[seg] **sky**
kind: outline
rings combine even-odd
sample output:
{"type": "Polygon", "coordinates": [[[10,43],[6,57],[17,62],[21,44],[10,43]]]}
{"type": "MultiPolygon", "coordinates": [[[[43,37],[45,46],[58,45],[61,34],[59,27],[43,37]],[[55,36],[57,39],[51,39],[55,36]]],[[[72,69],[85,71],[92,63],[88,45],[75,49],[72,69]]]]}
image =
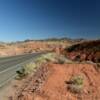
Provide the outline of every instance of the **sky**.
{"type": "Polygon", "coordinates": [[[100,0],[0,0],[0,41],[16,41],[28,39],[42,39],[56,37],[60,38],[61,37],[76,38],[80,38],[95,39],[100,38],[100,0]]]}

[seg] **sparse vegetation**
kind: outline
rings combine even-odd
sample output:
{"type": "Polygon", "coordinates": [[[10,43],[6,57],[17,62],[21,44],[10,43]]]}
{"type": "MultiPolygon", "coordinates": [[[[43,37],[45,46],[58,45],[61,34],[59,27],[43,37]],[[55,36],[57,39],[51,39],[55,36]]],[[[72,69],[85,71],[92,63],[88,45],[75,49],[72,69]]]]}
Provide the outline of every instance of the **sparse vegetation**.
{"type": "Polygon", "coordinates": [[[31,73],[36,71],[36,69],[44,63],[48,62],[49,61],[53,61],[51,62],[55,61],[55,54],[53,53],[47,53],[49,54],[44,54],[38,57],[33,61],[35,62],[30,62],[30,63],[23,66],[22,67],[20,70],[16,71],[17,75],[16,79],[20,79],[31,73]]]}
{"type": "Polygon", "coordinates": [[[57,59],[57,63],[61,64],[70,63],[72,62],[65,57],[66,56],[61,55],[56,58],[57,59]]]}
{"type": "Polygon", "coordinates": [[[65,82],[68,84],[68,88],[71,92],[76,93],[81,93],[83,89],[84,79],[81,75],[76,75],[78,76],[73,76],[70,80],[69,82],[65,82]]]}
{"type": "Polygon", "coordinates": [[[16,79],[21,79],[31,73],[36,71],[36,69],[38,66],[36,63],[32,62],[30,63],[23,66],[22,65],[22,69],[17,71],[16,70],[17,75],[16,79]]]}
{"type": "Polygon", "coordinates": [[[43,64],[48,63],[46,62],[51,62],[55,63],[62,64],[69,62],[71,61],[69,61],[63,56],[62,55],[60,56],[54,53],[46,53],[48,54],[44,54],[38,57],[33,61],[35,62],[30,62],[30,63],[23,66],[22,65],[22,69],[18,71],[17,72],[18,76],[16,77],[20,78],[25,76],[31,73],[37,71],[35,70],[43,64]]]}
{"type": "MultiPolygon", "coordinates": [[[[92,98],[91,95],[96,96],[98,96],[99,90],[100,92],[99,88],[97,91],[97,89],[99,86],[99,74],[95,69],[99,70],[98,69],[100,68],[100,64],[98,64],[97,65],[96,68],[93,66],[97,64],[96,63],[95,64],[90,62],[91,61],[86,62],[83,58],[87,55],[90,55],[90,54],[88,54],[87,54],[88,50],[88,46],[85,52],[85,49],[83,50],[84,44],[82,48],[81,45],[74,46],[70,47],[72,48],[67,49],[65,49],[70,51],[64,54],[63,51],[58,48],[56,51],[59,49],[62,52],[55,54],[57,53],[50,53],[44,54],[38,57],[32,62],[22,67],[21,71],[17,71],[17,73],[21,79],[26,76],[29,75],[29,76],[27,77],[31,79],[27,82],[26,80],[27,85],[19,94],[24,96],[21,98],[26,98],[27,96],[25,95],[30,95],[29,99],[30,98],[33,97],[33,99],[37,99],[38,95],[40,98],[45,95],[48,95],[48,98],[50,98],[50,100],[55,96],[54,100],[59,98],[60,97],[62,98],[61,100],[67,99],[66,98],[70,95],[71,100],[72,99],[84,99],[84,100],[89,97],[89,100],[92,98]],[[36,91],[40,91],[44,94],[41,95],[40,92],[35,98],[34,94],[38,92],[36,91]],[[71,60],[71,61],[66,58],[70,55],[73,59],[75,56],[75,59],[71,60]],[[68,95],[65,94],[63,99],[62,95],[62,93],[66,92],[68,95]],[[79,53],[77,47],[78,46],[79,46],[80,52],[79,53]],[[93,93],[92,94],[91,89],[93,89],[93,93]],[[83,61],[81,62],[80,58],[81,59],[83,59],[83,61]],[[66,81],[65,81],[65,77],[68,80],[66,81]],[[76,76],[76,73],[80,73],[78,74],[76,76]],[[32,94],[29,94],[29,90],[30,92],[32,94]],[[59,92],[59,97],[58,95],[58,90],[59,92]],[[77,53],[77,54],[75,53],[76,51],[77,53]],[[51,95],[51,94],[55,94],[53,95],[51,95]],[[83,51],[81,52],[82,49],[83,51]],[[92,84],[94,85],[89,85],[92,84]],[[86,54],[84,53],[86,52],[86,54]],[[30,75],[31,73],[31,77],[30,75]],[[65,82],[65,84],[63,83],[65,82]],[[95,95],[94,93],[95,91],[95,95]],[[50,94],[49,96],[49,92],[50,94]],[[61,55],[62,54],[64,55],[61,55]],[[46,93],[47,91],[47,94],[46,93]]],[[[95,54],[96,55],[100,54],[98,53],[99,52],[91,54],[92,56],[93,55],[95,54]]],[[[59,41],[54,41],[51,43],[50,41],[50,44],[58,42],[59,41]]],[[[95,47],[94,47],[96,51],[99,48],[95,47]]],[[[54,45],[48,45],[49,48],[50,48],[49,46],[54,46],[55,49],[55,47],[54,45]]],[[[92,51],[89,46],[89,52],[92,51]]],[[[39,49],[42,50],[42,48],[38,48],[35,50],[39,49]]],[[[99,59],[97,59],[98,61],[99,63],[99,59]]],[[[89,56],[90,58],[92,57],[90,56],[89,56]]],[[[19,96],[20,95],[16,96],[19,97],[19,96]]],[[[22,83],[22,85],[21,88],[23,85],[22,83]]],[[[45,99],[44,97],[43,100],[45,99]]],[[[49,40],[48,43],[49,44],[49,40]]]]}

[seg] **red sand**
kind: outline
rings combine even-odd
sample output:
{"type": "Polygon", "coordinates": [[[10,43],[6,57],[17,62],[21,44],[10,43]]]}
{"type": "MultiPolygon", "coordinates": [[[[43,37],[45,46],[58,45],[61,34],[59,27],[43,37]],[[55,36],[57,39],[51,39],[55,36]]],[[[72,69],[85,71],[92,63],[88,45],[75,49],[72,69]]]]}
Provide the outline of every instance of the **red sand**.
{"type": "Polygon", "coordinates": [[[94,65],[88,64],[49,64],[39,69],[37,73],[33,76],[31,81],[29,82],[28,83],[25,89],[22,89],[24,90],[18,93],[20,94],[16,95],[15,93],[16,97],[15,100],[100,100],[100,72],[96,69],[94,65]],[[82,93],[73,93],[67,89],[68,85],[65,82],[70,80],[71,76],[72,77],[77,75],[82,75],[84,78],[84,84],[82,93]]]}

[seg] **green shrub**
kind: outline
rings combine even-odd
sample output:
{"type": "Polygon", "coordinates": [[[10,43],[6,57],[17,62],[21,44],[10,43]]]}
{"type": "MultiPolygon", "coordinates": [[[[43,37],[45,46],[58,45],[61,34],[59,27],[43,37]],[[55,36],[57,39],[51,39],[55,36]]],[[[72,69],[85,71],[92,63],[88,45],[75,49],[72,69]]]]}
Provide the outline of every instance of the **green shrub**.
{"type": "Polygon", "coordinates": [[[83,85],[83,77],[79,75],[80,76],[76,76],[72,77],[71,81],[72,81],[73,84],[79,85],[83,85]]]}

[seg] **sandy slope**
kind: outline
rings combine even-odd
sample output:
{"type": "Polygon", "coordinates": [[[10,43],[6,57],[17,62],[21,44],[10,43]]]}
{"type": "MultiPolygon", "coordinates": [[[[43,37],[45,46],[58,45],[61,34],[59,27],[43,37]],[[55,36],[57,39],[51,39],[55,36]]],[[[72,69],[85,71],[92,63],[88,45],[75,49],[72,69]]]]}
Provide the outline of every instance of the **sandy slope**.
{"type": "MultiPolygon", "coordinates": [[[[27,84],[24,89],[20,90],[21,88],[18,90],[17,91],[17,95],[16,93],[13,100],[100,100],[100,72],[95,67],[95,65],[87,64],[47,64],[39,69],[34,76],[31,77],[29,82],[27,84]],[[82,75],[84,79],[84,84],[82,92],[78,93],[74,93],[69,90],[68,88],[68,84],[66,84],[66,81],[69,81],[71,77],[75,76],[78,75],[82,75]]],[[[22,85],[25,84],[24,82],[22,85]]]]}

